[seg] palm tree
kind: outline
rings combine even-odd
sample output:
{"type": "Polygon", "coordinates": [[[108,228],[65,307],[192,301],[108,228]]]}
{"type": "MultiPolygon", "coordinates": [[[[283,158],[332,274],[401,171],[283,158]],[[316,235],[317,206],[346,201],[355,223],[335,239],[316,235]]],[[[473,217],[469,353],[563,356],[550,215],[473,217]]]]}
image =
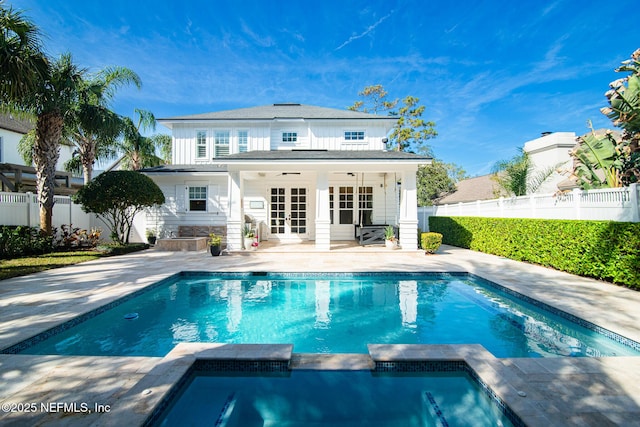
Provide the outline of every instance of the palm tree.
{"type": "Polygon", "coordinates": [[[36,171],[36,181],[40,210],[40,228],[49,235],[52,231],[52,214],[54,202],[55,171],[59,155],[59,148],[66,116],[75,112],[73,106],[77,105],[78,91],[84,72],[73,63],[70,54],[62,55],[57,61],[49,62],[40,48],[37,27],[20,13],[0,6],[0,103],[2,110],[36,117],[35,136],[32,153],[36,171]]]}
{"type": "Polygon", "coordinates": [[[519,154],[508,160],[503,160],[496,163],[493,168],[493,178],[502,190],[506,191],[507,195],[522,196],[536,192],[546,179],[553,174],[559,165],[552,166],[540,171],[534,176],[532,176],[534,166],[527,152],[520,148],[519,154]]]}
{"type": "Polygon", "coordinates": [[[145,167],[157,166],[164,163],[163,159],[156,155],[156,149],[159,144],[164,144],[166,139],[164,139],[158,135],[147,137],[141,135],[140,131],[155,130],[156,123],[154,115],[150,111],[138,109],[135,109],[138,119],[136,124],[128,117],[124,118],[125,126],[124,137],[120,145],[120,149],[123,153],[123,167],[126,169],[139,170],[145,167]]]}
{"type": "Polygon", "coordinates": [[[8,104],[20,100],[35,89],[38,81],[46,74],[48,65],[46,57],[42,52],[38,29],[31,21],[24,17],[21,11],[15,11],[11,8],[5,9],[0,2],[0,103],[4,110],[8,110],[8,104]]]}
{"type": "Polygon", "coordinates": [[[51,64],[47,76],[40,81],[38,87],[26,100],[24,106],[37,117],[35,130],[36,134],[33,149],[33,159],[36,171],[36,182],[40,208],[40,228],[48,234],[52,233],[52,216],[54,201],[55,175],[56,167],[60,152],[60,145],[63,135],[65,120],[73,120],[73,116],[78,113],[79,104],[78,99],[85,71],[74,64],[70,54],[65,54],[51,64]]]}
{"type": "Polygon", "coordinates": [[[130,69],[123,67],[111,67],[103,70],[90,80],[85,82],[82,89],[79,110],[76,120],[67,127],[71,141],[76,145],[78,157],[73,159],[71,163],[64,166],[72,166],[74,161],[83,171],[84,181],[86,185],[92,178],[93,165],[96,159],[105,158],[113,158],[116,154],[116,139],[125,131],[125,121],[118,115],[108,108],[108,103],[113,97],[117,88],[127,84],[134,84],[137,88],[141,88],[141,81],[138,75],[130,69]]]}

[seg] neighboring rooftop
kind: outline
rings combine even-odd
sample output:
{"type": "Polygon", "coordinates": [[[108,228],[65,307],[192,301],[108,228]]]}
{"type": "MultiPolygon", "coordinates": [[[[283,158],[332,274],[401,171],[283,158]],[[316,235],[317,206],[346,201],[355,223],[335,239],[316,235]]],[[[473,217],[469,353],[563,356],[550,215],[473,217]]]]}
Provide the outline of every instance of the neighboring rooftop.
{"type": "Polygon", "coordinates": [[[440,205],[458,203],[470,202],[478,200],[490,200],[496,198],[496,193],[499,189],[498,185],[492,178],[493,174],[489,174],[459,181],[456,185],[457,189],[456,191],[438,200],[436,204],[440,205]]]}
{"type": "Polygon", "coordinates": [[[34,124],[27,120],[23,120],[15,118],[8,114],[0,114],[0,129],[3,129],[22,134],[26,134],[32,129],[34,128],[34,124]]]}
{"type": "Polygon", "coordinates": [[[293,103],[276,104],[222,111],[199,114],[158,119],[159,122],[170,127],[171,123],[196,121],[258,120],[321,120],[325,119],[390,120],[395,120],[398,118],[391,116],[377,115],[344,109],[337,109],[293,103]]]}

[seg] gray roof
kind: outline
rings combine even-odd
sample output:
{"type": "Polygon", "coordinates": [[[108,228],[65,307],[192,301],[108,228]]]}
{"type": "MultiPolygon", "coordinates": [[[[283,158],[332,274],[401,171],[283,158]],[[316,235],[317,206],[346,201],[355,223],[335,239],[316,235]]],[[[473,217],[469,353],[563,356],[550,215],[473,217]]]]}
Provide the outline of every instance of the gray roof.
{"type": "Polygon", "coordinates": [[[214,159],[215,163],[192,165],[165,165],[143,169],[142,172],[149,173],[183,173],[206,172],[227,172],[227,164],[247,162],[288,162],[292,161],[325,163],[330,162],[338,163],[343,162],[365,161],[390,162],[410,162],[429,163],[431,158],[405,152],[372,150],[355,151],[345,150],[274,150],[272,151],[252,151],[230,155],[214,159]]]}
{"type": "Polygon", "coordinates": [[[493,174],[489,175],[484,175],[459,181],[456,185],[456,191],[438,200],[435,204],[440,205],[464,202],[470,202],[480,200],[490,200],[496,198],[496,191],[499,191],[499,186],[492,178],[493,174]]]}
{"type": "Polygon", "coordinates": [[[291,103],[277,104],[199,114],[157,119],[162,123],[169,123],[185,121],[248,120],[302,119],[314,120],[315,119],[355,119],[359,120],[363,119],[372,120],[397,120],[397,117],[389,116],[377,115],[343,109],[338,109],[291,103]]]}
{"type": "Polygon", "coordinates": [[[4,129],[21,134],[25,134],[34,128],[34,124],[27,120],[23,120],[15,118],[13,116],[6,114],[0,114],[0,128],[4,129]]]}
{"type": "Polygon", "coordinates": [[[335,162],[340,161],[374,161],[378,160],[383,161],[400,161],[404,160],[417,161],[425,161],[432,160],[428,157],[406,152],[375,150],[315,150],[296,149],[292,150],[252,151],[230,155],[214,160],[221,163],[233,163],[247,161],[294,161],[298,160],[303,161],[335,162]]]}
{"type": "Polygon", "coordinates": [[[154,167],[145,168],[141,169],[141,172],[148,173],[183,173],[206,172],[227,172],[227,168],[223,165],[213,164],[199,164],[197,165],[162,165],[154,167]]]}

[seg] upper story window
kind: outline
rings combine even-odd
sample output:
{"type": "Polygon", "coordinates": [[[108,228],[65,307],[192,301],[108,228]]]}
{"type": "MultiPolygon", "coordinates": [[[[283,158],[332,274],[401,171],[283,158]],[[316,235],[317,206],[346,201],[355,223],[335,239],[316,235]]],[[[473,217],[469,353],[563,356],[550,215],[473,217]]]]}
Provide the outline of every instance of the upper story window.
{"type": "Polygon", "coordinates": [[[344,137],[345,141],[350,142],[363,142],[365,138],[365,132],[363,131],[345,131],[344,133],[344,137]]]}
{"type": "Polygon", "coordinates": [[[237,135],[238,137],[238,152],[243,153],[241,152],[246,152],[248,149],[248,132],[245,130],[241,130],[243,131],[238,131],[237,135]]]}
{"type": "Polygon", "coordinates": [[[207,211],[207,186],[188,186],[189,206],[189,211],[207,211]]]}
{"type": "Polygon", "coordinates": [[[215,134],[214,143],[215,157],[218,157],[228,155],[230,152],[230,131],[216,131],[215,134]]]}
{"type": "Polygon", "coordinates": [[[283,132],[282,135],[282,142],[297,142],[297,132],[283,132]]]}
{"type": "Polygon", "coordinates": [[[207,138],[206,131],[197,131],[196,138],[196,158],[199,159],[207,158],[207,144],[206,140],[207,138]]]}

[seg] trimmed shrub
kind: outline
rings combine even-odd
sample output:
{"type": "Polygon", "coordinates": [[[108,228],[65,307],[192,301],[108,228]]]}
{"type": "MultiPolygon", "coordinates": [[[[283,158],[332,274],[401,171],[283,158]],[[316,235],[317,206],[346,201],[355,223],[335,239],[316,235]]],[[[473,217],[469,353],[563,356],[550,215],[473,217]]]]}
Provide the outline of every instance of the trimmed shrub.
{"type": "Polygon", "coordinates": [[[116,244],[112,244],[99,245],[95,248],[106,255],[123,255],[148,249],[151,245],[144,243],[132,243],[124,245],[116,244]]]}
{"type": "Polygon", "coordinates": [[[40,228],[24,226],[0,226],[0,259],[11,259],[31,255],[36,255],[53,252],[53,237],[40,232],[40,228]]]}
{"type": "Polygon", "coordinates": [[[433,232],[426,232],[421,234],[421,246],[424,251],[428,254],[434,254],[442,243],[443,235],[439,233],[433,232]]]}
{"type": "Polygon", "coordinates": [[[429,217],[429,229],[443,234],[443,243],[506,257],[512,259],[546,266],[574,274],[605,280],[640,290],[640,223],[613,222],[605,221],[557,220],[510,218],[455,217],[429,217]]]}

